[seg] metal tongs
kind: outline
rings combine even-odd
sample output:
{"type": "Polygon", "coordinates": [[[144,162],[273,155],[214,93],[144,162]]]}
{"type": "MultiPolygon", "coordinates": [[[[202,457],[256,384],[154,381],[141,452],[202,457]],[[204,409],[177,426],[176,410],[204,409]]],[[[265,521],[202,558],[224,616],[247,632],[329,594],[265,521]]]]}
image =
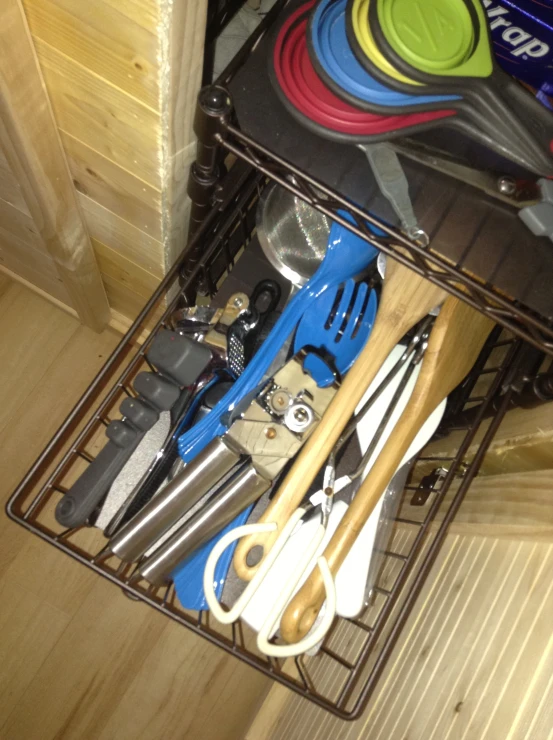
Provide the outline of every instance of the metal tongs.
{"type": "Polygon", "coordinates": [[[341,490],[347,484],[360,478],[372,456],[393,413],[416,367],[421,361],[428,344],[428,339],[435,316],[429,315],[420,324],[402,355],[379,386],[375,393],[371,395],[360,411],[353,416],[330,454],[325,467],[324,482],[325,488],[330,487],[334,493],[337,484],[341,490]],[[367,449],[354,469],[336,481],[336,460],[339,453],[354,433],[357,427],[369,412],[378,399],[407,362],[409,366],[401,380],[383,417],[367,449]]]}

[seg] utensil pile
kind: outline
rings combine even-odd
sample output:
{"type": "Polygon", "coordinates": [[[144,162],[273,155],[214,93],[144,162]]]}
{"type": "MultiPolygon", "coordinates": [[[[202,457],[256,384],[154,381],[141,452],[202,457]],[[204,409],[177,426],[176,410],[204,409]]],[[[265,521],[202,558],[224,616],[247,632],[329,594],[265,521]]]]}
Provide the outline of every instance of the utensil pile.
{"type": "Polygon", "coordinates": [[[413,458],[433,435],[443,414],[447,396],[470,369],[491,327],[490,321],[397,262],[376,265],[379,250],[273,185],[261,200],[259,219],[260,242],[269,260],[293,284],[289,299],[267,336],[255,344],[264,323],[280,302],[280,288],[271,280],[261,280],[251,294],[235,293],[223,308],[180,309],[172,317],[172,329],[159,332],[146,353],[153,372],[139,374],[133,386],[140,397],[121,404],[122,419],[111,424],[132,431],[132,444],[125,446],[108,426],[108,443],[59,503],[56,518],[65,525],[78,526],[86,521],[101,528],[110,541],[100,557],[115,556],[128,565],[130,582],[162,586],[173,582],[181,604],[187,609],[208,610],[223,624],[241,619],[255,630],[260,652],[283,657],[318,649],[336,615],[353,618],[363,610],[376,578],[375,541],[386,544],[413,458]],[[355,436],[361,453],[337,476],[337,458],[355,436]],[[314,484],[319,471],[325,472],[322,488],[314,484]],[[266,507],[251,520],[256,502],[266,507]],[[162,427],[159,408],[168,415],[162,427]]]}

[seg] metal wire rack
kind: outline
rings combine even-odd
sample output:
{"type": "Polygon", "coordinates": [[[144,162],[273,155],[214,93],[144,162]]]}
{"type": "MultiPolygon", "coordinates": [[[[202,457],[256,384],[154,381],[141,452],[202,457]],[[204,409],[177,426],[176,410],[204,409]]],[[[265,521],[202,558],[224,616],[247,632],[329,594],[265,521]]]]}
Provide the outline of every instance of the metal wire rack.
{"type": "MultiPolygon", "coordinates": [[[[371,605],[356,620],[337,619],[319,655],[286,662],[267,658],[257,652],[254,636],[245,625],[236,624],[225,627],[212,623],[207,612],[192,612],[181,609],[173,588],[149,588],[127,584],[128,568],[114,557],[104,560],[99,555],[107,542],[99,529],[84,527],[62,531],[52,515],[58,500],[78,474],[91,462],[104,439],[103,430],[117,409],[122,394],[133,394],[131,382],[147,360],[145,353],[157,330],[165,325],[182,294],[172,296],[182,264],[181,260],[167,276],[103,368],[9,500],[6,511],[13,520],[123,589],[127,595],[146,603],[275,680],[343,719],[355,719],[365,706],[436,555],[451,520],[459,506],[509,402],[508,392],[486,432],[475,458],[466,466],[464,457],[479,428],[490,403],[515,360],[520,341],[502,338],[496,329],[476,370],[476,376],[467,387],[467,405],[479,403],[479,413],[465,431],[464,439],[455,457],[420,460],[422,466],[448,469],[437,481],[424,489],[425,506],[415,507],[416,516],[400,511],[393,540],[383,554],[384,563],[371,605]],[[437,531],[429,527],[454,479],[462,473],[462,482],[437,531]],[[330,686],[323,680],[329,666],[339,667],[339,676],[330,686]],[[486,392],[469,398],[476,381],[486,378],[486,392]],[[167,303],[158,321],[154,320],[164,299],[167,303]],[[147,337],[142,345],[136,341],[141,335],[147,337]],[[420,559],[421,548],[426,552],[420,559]]],[[[193,239],[192,246],[201,246],[201,256],[183,288],[185,294],[190,288],[213,292],[232,268],[238,254],[247,250],[251,238],[256,204],[266,180],[256,169],[238,167],[228,175],[226,186],[219,192],[219,201],[193,239]]],[[[410,498],[413,488],[422,492],[415,475],[405,492],[410,498]]]]}

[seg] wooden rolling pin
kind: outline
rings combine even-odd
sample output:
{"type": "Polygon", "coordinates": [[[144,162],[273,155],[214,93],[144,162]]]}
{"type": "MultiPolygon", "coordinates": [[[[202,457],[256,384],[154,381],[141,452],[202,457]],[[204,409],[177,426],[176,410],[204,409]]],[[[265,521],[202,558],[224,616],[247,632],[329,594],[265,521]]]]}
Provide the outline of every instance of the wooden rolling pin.
{"type": "MultiPolygon", "coordinates": [[[[408,404],[375,463],[366,477],[326,548],[324,553],[334,577],[388,484],[419,429],[442,400],[463,380],[474,364],[493,326],[493,322],[458,299],[451,297],[446,300],[434,325],[418,379],[408,404]]],[[[287,606],[281,621],[281,634],[287,642],[294,643],[301,639],[310,630],[324,601],[325,593],[320,571],[317,567],[287,606]]]]}
{"type": "Polygon", "coordinates": [[[263,557],[270,549],[291,515],[300,504],[319,470],[325,462],[349,420],[387,356],[405,334],[434,308],[443,302],[447,294],[443,289],[431,283],[400,263],[390,259],[387,264],[386,273],[377,316],[371,335],[364,349],[350,370],[315,431],[303,448],[269,506],[259,522],[276,522],[277,528],[274,532],[253,534],[243,538],[237,546],[233,562],[238,575],[244,580],[251,580],[262,560],[250,567],[247,562],[248,553],[256,546],[263,547],[263,557]]]}

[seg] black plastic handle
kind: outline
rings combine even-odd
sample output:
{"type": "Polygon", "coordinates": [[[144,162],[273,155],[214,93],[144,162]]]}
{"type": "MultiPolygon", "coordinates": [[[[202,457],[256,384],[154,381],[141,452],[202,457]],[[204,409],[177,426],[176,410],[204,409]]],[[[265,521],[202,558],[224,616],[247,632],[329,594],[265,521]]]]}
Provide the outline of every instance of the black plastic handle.
{"type": "Polygon", "coordinates": [[[241,374],[252,357],[256,350],[258,341],[267,320],[278,306],[281,296],[281,287],[276,281],[269,279],[264,279],[257,284],[251,294],[249,307],[229,328],[227,336],[227,357],[230,370],[237,376],[241,374]]]}
{"type": "Polygon", "coordinates": [[[254,305],[263,321],[277,308],[281,297],[281,290],[280,286],[276,281],[269,279],[264,279],[256,285],[251,295],[250,301],[250,305],[254,305]],[[265,295],[267,303],[264,307],[259,305],[265,295]]]}
{"type": "Polygon", "coordinates": [[[514,146],[519,146],[523,140],[526,148],[533,152],[536,163],[535,171],[539,174],[548,177],[553,176],[553,113],[547,110],[536,98],[511,76],[500,70],[495,70],[490,82],[493,81],[491,88],[496,99],[501,102],[504,113],[504,121],[510,129],[514,146]]]}

